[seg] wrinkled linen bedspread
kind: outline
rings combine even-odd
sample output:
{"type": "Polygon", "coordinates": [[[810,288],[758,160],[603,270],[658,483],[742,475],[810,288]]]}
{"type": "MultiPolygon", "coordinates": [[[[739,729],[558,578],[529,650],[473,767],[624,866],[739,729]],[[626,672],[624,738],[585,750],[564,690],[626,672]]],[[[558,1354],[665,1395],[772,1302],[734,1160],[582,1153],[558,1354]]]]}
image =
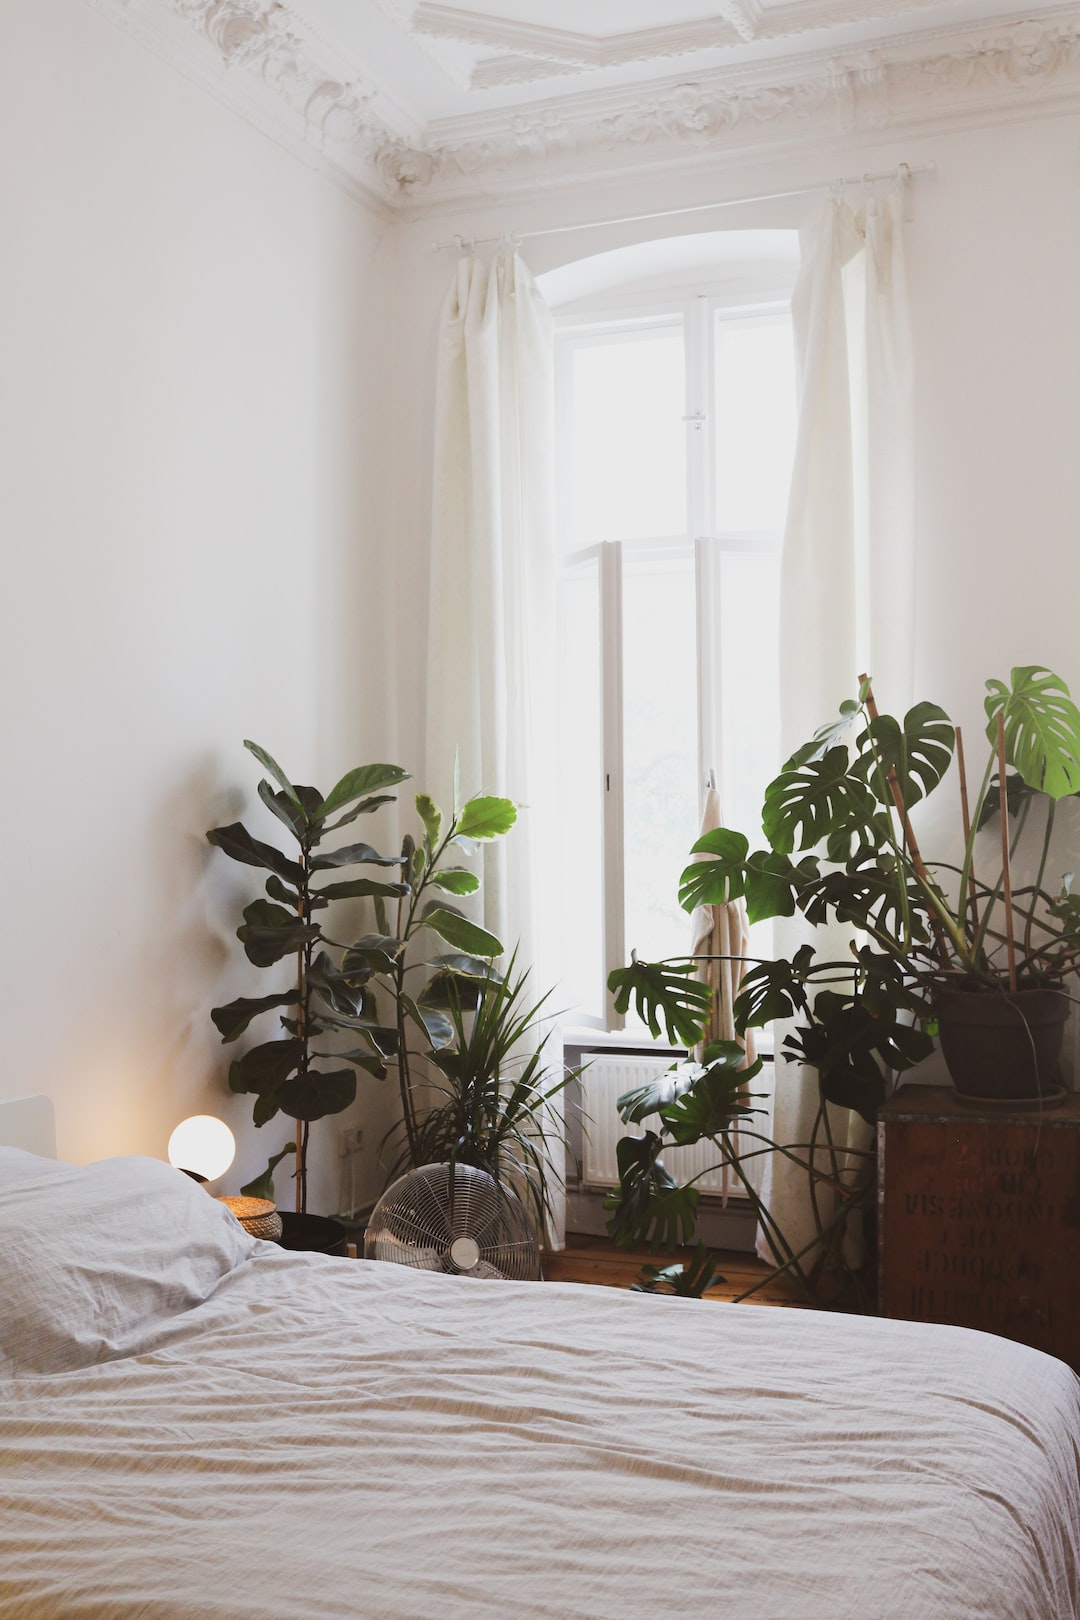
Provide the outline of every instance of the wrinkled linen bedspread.
{"type": "Polygon", "coordinates": [[[0,1614],[7,1620],[389,1620],[446,1617],[722,1617],[734,1620],[1074,1620],[1080,1611],[1080,1407],[1074,1375],[1051,1357],[975,1332],[796,1311],[663,1299],[584,1287],[471,1281],[412,1272],[402,1267],[289,1254],[264,1243],[202,1305],[149,1334],[145,1352],[81,1372],[0,1382],[0,1614]]]}

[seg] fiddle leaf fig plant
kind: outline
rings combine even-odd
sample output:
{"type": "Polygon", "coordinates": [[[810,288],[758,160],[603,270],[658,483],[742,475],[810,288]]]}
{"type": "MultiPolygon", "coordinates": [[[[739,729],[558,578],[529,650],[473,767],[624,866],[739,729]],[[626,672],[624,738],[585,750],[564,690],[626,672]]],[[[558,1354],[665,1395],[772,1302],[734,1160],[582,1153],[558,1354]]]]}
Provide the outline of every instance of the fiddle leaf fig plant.
{"type": "MultiPolygon", "coordinates": [[[[335,901],[360,898],[395,899],[409,890],[400,880],[367,877],[325,881],[356,867],[395,868],[399,857],[380,855],[370,844],[355,842],[326,847],[325,838],[393,800],[385,790],[406,781],[408,773],[395,764],[371,764],[350,771],[324,796],[312,787],[294,785],[277,763],[261,746],[246,740],[245,746],[269,775],[258,783],[258,797],[284,826],[296,848],[289,853],[257,839],[239,822],[207,832],[208,841],[235,861],[266,871],[265,897],[251,901],[236,932],[251,963],[265,969],[288,963],[292,980],[282,988],[260,997],[242,997],[212,1010],[211,1017],[226,1045],[238,1040],[262,1014],[279,1009],[279,1035],[249,1048],[229,1065],[230,1089],[254,1095],[253,1123],[264,1126],[280,1112],[298,1121],[296,1150],[297,1208],[306,1212],[308,1131],[314,1121],[348,1108],[355,1098],[357,1068],[381,1078],[398,1042],[396,1028],[379,1026],[364,995],[354,995],[342,963],[356,947],[337,943],[325,932],[326,914],[335,901]],[[348,1051],[325,1050],[325,1044],[344,1029],[360,1041],[348,1051]]],[[[275,1165],[287,1154],[288,1147],[274,1157],[258,1184],[265,1193],[275,1165]]]]}

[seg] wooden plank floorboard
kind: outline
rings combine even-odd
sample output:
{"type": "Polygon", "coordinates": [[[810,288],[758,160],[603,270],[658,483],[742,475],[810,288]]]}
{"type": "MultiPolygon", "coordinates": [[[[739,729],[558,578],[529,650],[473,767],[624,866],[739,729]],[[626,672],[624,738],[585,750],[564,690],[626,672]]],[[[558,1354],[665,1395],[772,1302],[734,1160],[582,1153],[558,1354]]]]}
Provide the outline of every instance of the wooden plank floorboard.
{"type": "MultiPolygon", "coordinates": [[[[693,1251],[687,1248],[663,1254],[651,1254],[646,1250],[620,1250],[605,1238],[568,1233],[566,1249],[558,1252],[545,1251],[543,1258],[544,1280],[628,1289],[639,1279],[643,1265],[650,1264],[659,1267],[689,1259],[693,1251]]],[[[745,1251],[715,1251],[715,1264],[725,1281],[708,1292],[705,1298],[730,1301],[743,1294],[768,1274],[770,1267],[745,1251]]],[[[763,1305],[804,1306],[805,1302],[795,1285],[783,1279],[776,1279],[757,1290],[745,1302],[763,1305]]]]}

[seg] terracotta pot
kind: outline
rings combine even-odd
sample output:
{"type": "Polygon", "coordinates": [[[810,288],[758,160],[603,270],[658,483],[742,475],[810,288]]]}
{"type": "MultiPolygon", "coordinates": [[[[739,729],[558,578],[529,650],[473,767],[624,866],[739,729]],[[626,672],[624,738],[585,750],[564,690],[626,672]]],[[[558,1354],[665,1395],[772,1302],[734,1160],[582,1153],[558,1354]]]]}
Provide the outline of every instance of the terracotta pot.
{"type": "Polygon", "coordinates": [[[938,991],[934,1000],[942,1052],[955,1088],[960,1094],[991,1101],[1032,1099],[1053,1092],[1070,1000],[1061,990],[1027,987],[1016,992],[960,989],[938,991]]]}

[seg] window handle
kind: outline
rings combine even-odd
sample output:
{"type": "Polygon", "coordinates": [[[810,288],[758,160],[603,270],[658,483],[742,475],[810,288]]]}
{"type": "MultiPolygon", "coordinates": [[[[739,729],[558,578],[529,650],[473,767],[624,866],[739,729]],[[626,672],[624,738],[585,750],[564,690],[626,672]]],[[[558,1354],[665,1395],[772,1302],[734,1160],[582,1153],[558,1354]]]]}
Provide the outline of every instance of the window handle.
{"type": "Polygon", "coordinates": [[[695,412],[683,416],[682,421],[693,424],[696,431],[700,432],[707,420],[707,413],[703,412],[695,412]]]}

